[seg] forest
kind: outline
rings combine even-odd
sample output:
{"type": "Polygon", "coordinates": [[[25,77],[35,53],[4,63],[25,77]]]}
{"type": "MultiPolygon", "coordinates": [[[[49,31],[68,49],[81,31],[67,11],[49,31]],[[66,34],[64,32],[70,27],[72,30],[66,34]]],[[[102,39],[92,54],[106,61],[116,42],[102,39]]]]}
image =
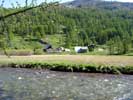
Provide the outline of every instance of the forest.
{"type": "MultiPolygon", "coordinates": [[[[0,47],[4,46],[4,48],[13,50],[28,49],[33,50],[37,48],[38,49],[43,48],[40,44],[35,41],[38,39],[42,39],[46,41],[51,43],[55,47],[61,47],[72,48],[75,46],[87,46],[93,44],[94,44],[100,48],[106,49],[108,50],[108,54],[114,55],[119,55],[126,54],[132,52],[133,52],[133,11],[128,9],[106,9],[94,7],[81,7],[77,8],[71,7],[66,7],[62,5],[58,5],[47,9],[40,8],[32,9],[23,13],[18,14],[10,17],[3,21],[0,21],[0,47]]],[[[23,9],[23,7],[15,8],[5,8],[1,7],[0,9],[1,15],[5,15],[19,10],[23,9]]]]}

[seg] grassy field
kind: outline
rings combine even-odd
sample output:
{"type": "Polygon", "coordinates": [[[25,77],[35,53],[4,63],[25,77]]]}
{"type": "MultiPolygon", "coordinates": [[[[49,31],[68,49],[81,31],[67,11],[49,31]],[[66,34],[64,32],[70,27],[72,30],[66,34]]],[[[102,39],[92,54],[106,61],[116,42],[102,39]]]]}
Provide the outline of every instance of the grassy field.
{"type": "Polygon", "coordinates": [[[11,58],[9,58],[5,56],[0,56],[0,63],[4,63],[19,62],[64,62],[68,63],[81,64],[101,64],[110,65],[123,66],[121,65],[126,66],[133,66],[133,56],[103,56],[87,55],[33,55],[31,56],[11,56],[11,58]]]}
{"type": "Polygon", "coordinates": [[[64,70],[71,71],[77,71],[94,72],[112,73],[120,73],[133,74],[133,56],[104,56],[82,55],[38,55],[34,55],[30,56],[13,56],[10,58],[9,58],[5,56],[0,56],[0,64],[3,65],[8,65],[8,67],[12,67],[33,68],[40,68],[38,67],[52,69],[57,70],[61,70],[66,71],[64,70]]]}

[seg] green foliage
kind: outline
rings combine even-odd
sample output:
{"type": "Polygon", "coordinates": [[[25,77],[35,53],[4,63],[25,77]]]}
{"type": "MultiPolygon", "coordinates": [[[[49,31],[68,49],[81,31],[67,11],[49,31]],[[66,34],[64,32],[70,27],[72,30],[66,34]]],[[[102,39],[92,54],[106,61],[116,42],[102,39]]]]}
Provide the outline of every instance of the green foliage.
{"type": "Polygon", "coordinates": [[[133,67],[131,66],[115,66],[107,65],[109,66],[105,65],[89,64],[82,64],[66,63],[61,63],[53,62],[55,63],[51,62],[53,63],[45,62],[34,62],[22,63],[16,62],[14,63],[8,63],[8,65],[4,64],[0,64],[0,67],[6,67],[6,66],[14,68],[27,68],[42,69],[48,69],[56,71],[63,71],[67,72],[65,71],[74,72],[82,72],[97,73],[101,73],[116,74],[133,74],[133,67]]]}
{"type": "Polygon", "coordinates": [[[0,47],[1,49],[4,48],[5,44],[4,46],[4,41],[0,40],[0,47]]]}
{"type": "Polygon", "coordinates": [[[125,37],[121,40],[119,36],[112,38],[111,40],[107,42],[108,47],[109,51],[109,54],[112,54],[110,55],[114,54],[119,55],[128,53],[128,52],[131,47],[130,44],[131,46],[130,38],[126,37],[128,36],[125,37]]]}
{"type": "Polygon", "coordinates": [[[123,54],[123,48],[124,50],[123,44],[120,38],[121,37],[116,37],[115,40],[115,45],[117,54],[123,54]]]}
{"type": "Polygon", "coordinates": [[[107,42],[108,47],[109,51],[110,56],[111,55],[114,54],[114,42],[111,38],[111,40],[107,42]]]}
{"type": "MultiPolygon", "coordinates": [[[[54,37],[56,34],[60,34],[63,38],[57,43],[56,41],[52,40],[49,42],[52,44],[57,46],[55,47],[64,46],[70,48],[77,45],[82,46],[87,46],[91,44],[106,45],[107,43],[109,51],[109,54],[124,54],[129,52],[130,48],[133,48],[133,23],[132,25],[133,19],[133,11],[128,10],[124,9],[120,10],[121,9],[112,10],[114,11],[107,9],[109,10],[101,9],[103,8],[98,9],[94,7],[84,8],[74,8],[76,9],[63,7],[59,6],[61,7],[57,7],[46,9],[46,11],[45,11],[39,8],[28,11],[24,13],[19,14],[15,16],[12,16],[6,19],[5,22],[8,26],[8,30],[9,36],[13,42],[16,38],[21,37],[21,39],[23,39],[20,43],[15,43],[11,45],[14,48],[20,48],[14,45],[25,45],[25,47],[21,46],[21,48],[37,48],[33,46],[35,46],[33,42],[26,42],[23,38],[31,38],[44,39],[46,40],[48,35],[50,35],[54,37]]],[[[16,11],[15,7],[14,9],[3,9],[2,8],[1,13],[6,14],[10,12],[16,11]]],[[[0,27],[0,34],[5,33],[5,30],[2,30],[2,27],[0,27]]],[[[23,8],[19,8],[17,9],[21,9],[23,8]]]]}
{"type": "Polygon", "coordinates": [[[13,56],[29,56],[33,54],[34,53],[30,50],[7,50],[8,54],[8,55],[13,56]]]}

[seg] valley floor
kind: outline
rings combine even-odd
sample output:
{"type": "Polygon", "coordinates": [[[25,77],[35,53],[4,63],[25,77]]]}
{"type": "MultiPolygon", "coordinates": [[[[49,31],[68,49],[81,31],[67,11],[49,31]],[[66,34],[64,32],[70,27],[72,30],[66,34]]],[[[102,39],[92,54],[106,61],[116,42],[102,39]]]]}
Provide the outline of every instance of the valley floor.
{"type": "Polygon", "coordinates": [[[29,56],[11,56],[11,58],[9,58],[5,56],[0,56],[0,63],[4,63],[19,62],[26,62],[24,63],[29,62],[62,62],[67,63],[82,64],[102,64],[107,65],[122,66],[133,66],[133,56],[108,56],[92,55],[33,55],[29,56]]]}

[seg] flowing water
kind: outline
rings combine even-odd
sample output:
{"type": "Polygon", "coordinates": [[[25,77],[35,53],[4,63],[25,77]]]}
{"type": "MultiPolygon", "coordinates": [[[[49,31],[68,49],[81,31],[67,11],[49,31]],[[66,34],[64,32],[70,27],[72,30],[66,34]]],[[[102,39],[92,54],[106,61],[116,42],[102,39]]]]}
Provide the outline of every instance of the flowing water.
{"type": "Polygon", "coordinates": [[[0,100],[133,100],[133,75],[117,75],[95,74],[79,73],[53,72],[51,71],[23,69],[4,68],[0,68],[0,100]]]}

